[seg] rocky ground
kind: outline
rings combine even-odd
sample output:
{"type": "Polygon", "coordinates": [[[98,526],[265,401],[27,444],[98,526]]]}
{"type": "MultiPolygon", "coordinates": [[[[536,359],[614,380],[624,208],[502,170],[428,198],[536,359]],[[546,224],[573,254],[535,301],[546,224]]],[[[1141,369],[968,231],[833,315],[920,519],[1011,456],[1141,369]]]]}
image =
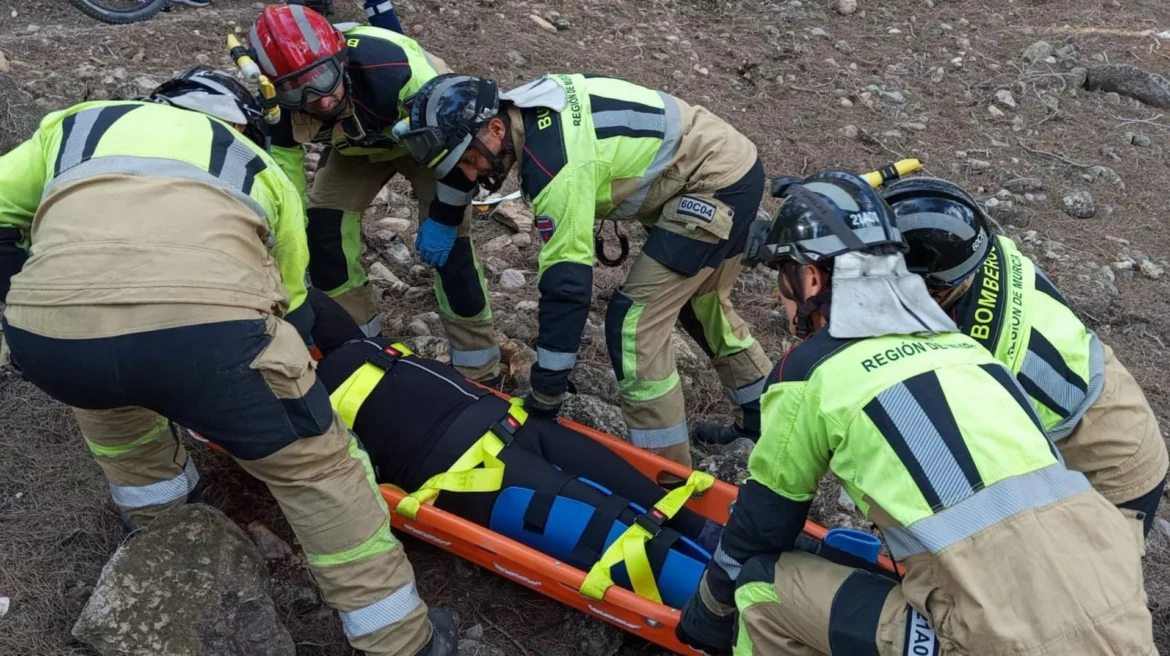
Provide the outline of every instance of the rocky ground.
{"type": "MultiPolygon", "coordinates": [[[[1170,59],[1170,4],[1164,0],[987,0],[977,3],[936,0],[647,0],[635,3],[612,0],[400,0],[397,4],[408,32],[459,70],[494,76],[506,87],[550,70],[615,74],[704,104],[733,123],[757,144],[770,174],[800,174],[827,167],[871,169],[904,155],[923,159],[928,172],[967,184],[1006,231],[1053,276],[1081,317],[1111,345],[1143,385],[1164,426],[1170,425],[1170,368],[1165,366],[1170,324],[1166,198],[1170,128],[1156,83],[1138,95],[1155,107],[1118,93],[1133,90],[1100,78],[1103,66],[1123,64],[1164,72],[1170,59]]],[[[97,468],[89,459],[67,410],[6,372],[0,380],[0,591],[12,604],[0,621],[0,654],[91,654],[70,636],[70,628],[121,538],[97,468]]],[[[176,9],[145,24],[119,28],[94,24],[63,2],[8,0],[0,10],[0,154],[26,138],[44,113],[82,100],[136,96],[192,62],[227,66],[222,35],[245,29],[261,6],[249,0],[218,0],[211,10],[176,9]]],[[[425,598],[458,611],[467,654],[656,654],[654,648],[422,544],[407,542],[425,598]]],[[[417,222],[408,188],[394,180],[366,215],[367,263],[382,294],[385,330],[439,356],[446,351],[426,271],[410,248],[417,222]]],[[[475,227],[514,389],[523,387],[535,337],[536,249],[519,207],[510,209],[519,226],[481,220],[475,227]]],[[[270,554],[277,606],[301,654],[348,654],[333,615],[320,606],[298,559],[277,549],[270,554]]],[[[605,304],[624,272],[600,268],[577,381],[581,394],[569,403],[570,415],[619,434],[624,431],[604,350],[602,328],[605,304]]],[[[289,542],[292,535],[265,491],[218,455],[196,449],[211,503],[256,535],[261,523],[289,542]]],[[[729,407],[695,345],[680,335],[674,344],[692,418],[727,418],[729,407]]],[[[1160,517],[1146,557],[1147,585],[1160,649],[1170,651],[1170,522],[1160,517]]],[[[785,350],[770,278],[747,272],[735,290],[738,305],[771,356],[785,350]]],[[[825,481],[815,515],[828,525],[865,526],[834,482],[825,481]]],[[[741,476],[745,445],[736,443],[721,453],[699,454],[700,466],[732,481],[741,476]]]]}

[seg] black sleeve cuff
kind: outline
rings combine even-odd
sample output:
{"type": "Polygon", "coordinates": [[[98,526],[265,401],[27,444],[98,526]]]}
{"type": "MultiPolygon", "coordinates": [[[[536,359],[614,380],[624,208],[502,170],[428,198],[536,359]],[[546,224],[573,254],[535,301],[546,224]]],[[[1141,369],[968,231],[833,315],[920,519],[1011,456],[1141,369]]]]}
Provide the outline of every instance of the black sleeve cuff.
{"type": "Polygon", "coordinates": [[[28,253],[17,244],[23,239],[23,234],[16,228],[0,228],[0,302],[6,302],[6,297],[10,287],[11,278],[20,272],[28,257],[28,253]]]}
{"type": "Polygon", "coordinates": [[[427,218],[429,218],[443,225],[450,226],[457,226],[462,223],[466,206],[453,206],[435,199],[430,204],[427,218]]]}
{"type": "Polygon", "coordinates": [[[305,344],[309,345],[313,345],[312,330],[314,323],[314,312],[311,304],[307,299],[301,305],[287,314],[283,319],[295,327],[305,344]]]}

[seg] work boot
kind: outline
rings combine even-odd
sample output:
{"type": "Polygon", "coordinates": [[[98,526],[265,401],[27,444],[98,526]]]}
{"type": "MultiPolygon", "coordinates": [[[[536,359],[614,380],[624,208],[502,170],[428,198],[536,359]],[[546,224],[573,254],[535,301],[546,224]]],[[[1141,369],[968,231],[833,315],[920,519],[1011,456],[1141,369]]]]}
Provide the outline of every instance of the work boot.
{"type": "Polygon", "coordinates": [[[457,624],[451,614],[443,608],[431,607],[428,612],[428,618],[432,625],[432,637],[415,656],[456,656],[458,651],[457,647],[459,635],[457,624]]]}
{"type": "Polygon", "coordinates": [[[695,426],[693,433],[693,440],[704,445],[727,445],[739,438],[747,438],[754,442],[758,441],[760,433],[750,431],[735,424],[730,425],[712,422],[698,422],[695,426]]]}

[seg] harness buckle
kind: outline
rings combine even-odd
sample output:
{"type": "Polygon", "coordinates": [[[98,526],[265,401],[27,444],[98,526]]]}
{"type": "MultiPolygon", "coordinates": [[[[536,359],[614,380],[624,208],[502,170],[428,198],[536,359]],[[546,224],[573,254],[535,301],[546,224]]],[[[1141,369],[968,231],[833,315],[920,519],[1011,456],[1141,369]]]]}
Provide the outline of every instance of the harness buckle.
{"type": "Polygon", "coordinates": [[[635,524],[639,526],[650,534],[651,540],[660,534],[667,519],[666,515],[656,508],[652,508],[647,512],[640,515],[635,519],[635,524]]]}
{"type": "Polygon", "coordinates": [[[515,435],[521,425],[519,421],[509,413],[499,421],[493,423],[489,429],[505,446],[510,445],[514,440],[515,435]]]}
{"type": "Polygon", "coordinates": [[[404,354],[400,351],[392,346],[388,346],[384,348],[380,347],[373,353],[365,358],[365,362],[381,369],[382,371],[387,372],[393,367],[404,354]]]}

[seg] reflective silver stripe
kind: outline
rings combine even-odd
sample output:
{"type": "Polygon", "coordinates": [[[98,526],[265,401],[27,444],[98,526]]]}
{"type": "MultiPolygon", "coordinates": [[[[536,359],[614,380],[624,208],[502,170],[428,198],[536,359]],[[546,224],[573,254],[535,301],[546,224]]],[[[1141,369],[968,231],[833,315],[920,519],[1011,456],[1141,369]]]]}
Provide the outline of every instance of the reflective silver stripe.
{"type": "Polygon", "coordinates": [[[593,113],[594,128],[599,129],[619,127],[627,127],[637,130],[652,130],[664,135],[666,128],[666,119],[664,114],[641,112],[633,110],[612,110],[593,113]]]}
{"type": "Polygon", "coordinates": [[[1090,484],[1084,475],[1056,464],[1029,473],[1002,480],[978,492],[955,505],[904,528],[895,527],[883,530],[893,556],[897,559],[924,552],[936,553],[1020,512],[1043,506],[1090,489],[1090,484]]]}
{"type": "Polygon", "coordinates": [[[379,14],[388,12],[393,9],[392,1],[388,0],[372,7],[368,5],[365,10],[368,17],[372,17],[379,14]]]}
{"type": "Polygon", "coordinates": [[[542,368],[551,371],[564,371],[573,369],[577,360],[577,353],[557,352],[538,347],[537,351],[538,359],[538,365],[542,368]]]}
{"type": "Polygon", "coordinates": [[[469,205],[475,199],[476,191],[475,187],[467,191],[463,191],[439,181],[436,183],[435,192],[436,198],[441,202],[451,206],[462,207],[469,205]]]}
{"type": "Polygon", "coordinates": [[[1092,333],[1089,349],[1089,367],[1090,379],[1085,393],[1078,407],[1066,418],[1048,430],[1048,436],[1054,442],[1067,438],[1075,428],[1089,407],[1093,405],[1099,397],[1105,383],[1104,347],[1095,333],[1092,333]]]}
{"type": "Polygon", "coordinates": [[[759,400],[766,386],[766,376],[756,381],[747,385],[737,389],[731,388],[726,388],[730,400],[738,405],[744,405],[759,400]]]}
{"type": "Polygon", "coordinates": [[[630,440],[634,445],[645,448],[663,448],[686,442],[688,438],[688,430],[685,422],[678,425],[666,428],[652,429],[639,429],[633,428],[629,429],[630,440]]]}
{"type": "Polygon", "coordinates": [[[498,345],[494,345],[488,349],[470,350],[460,350],[453,347],[449,349],[451,364],[455,366],[478,367],[486,365],[500,358],[500,349],[498,345]]]}
{"type": "Polygon", "coordinates": [[[715,562],[727,575],[733,582],[737,580],[742,568],[742,564],[732,558],[725,552],[720,544],[717,548],[713,556],[715,562]]]}
{"type": "Polygon", "coordinates": [[[249,33],[249,40],[251,48],[256,53],[256,58],[265,74],[270,77],[278,77],[277,72],[262,45],[258,33],[257,29],[254,24],[249,33]]]}
{"type": "Polygon", "coordinates": [[[1079,407],[1084,398],[1085,393],[1062,376],[1045,360],[1032,350],[1026,352],[1020,375],[1025,377],[1046,393],[1064,412],[1070,414],[1079,407]]]}
{"type": "Polygon", "coordinates": [[[183,472],[173,478],[144,486],[110,486],[112,500],[119,506],[129,509],[134,509],[167,504],[186,497],[198,484],[199,478],[193,459],[188,458],[183,472]]]}
{"type": "Polygon", "coordinates": [[[361,325],[360,329],[366,337],[376,337],[380,336],[382,326],[380,316],[376,315],[365,324],[361,325]]]}
{"type": "MultiPolygon", "coordinates": [[[[835,234],[822,237],[802,240],[798,242],[801,249],[819,255],[838,252],[845,250],[845,245],[835,234]]],[[[886,241],[886,227],[875,226],[866,228],[857,229],[853,231],[864,244],[886,241]]],[[[893,239],[898,239],[902,233],[895,227],[889,227],[890,233],[893,239]]]]}
{"type": "MultiPolygon", "coordinates": [[[[664,128],[662,141],[655,156],[643,175],[635,192],[616,206],[607,218],[620,219],[633,218],[644,203],[651,187],[672,159],[677,149],[681,135],[681,121],[679,108],[674,98],[667,94],[659,91],[664,107],[663,124],[664,128]]],[[[604,115],[610,112],[599,112],[604,115]]]]}
{"type": "MultiPolygon", "coordinates": [[[[474,135],[467,135],[441,159],[439,163],[435,165],[435,175],[437,179],[445,178],[457,165],[471,143],[474,135]]],[[[429,162],[421,162],[425,165],[429,165],[429,162]]]]}
{"type": "MultiPolygon", "coordinates": [[[[174,159],[131,156],[105,156],[93,158],[66,171],[55,177],[45,186],[42,196],[42,201],[57,187],[85,178],[99,175],[120,174],[167,178],[176,178],[196,181],[223,190],[251,209],[267,223],[268,217],[262,206],[241,189],[242,179],[234,181],[213,175],[191,164],[174,159]]],[[[235,170],[237,164],[225,162],[224,171],[235,170]]],[[[249,156],[256,157],[249,148],[249,156]]],[[[229,148],[228,158],[232,157],[232,152],[229,148]]]]}
{"type": "Polygon", "coordinates": [[[970,496],[973,491],[955,457],[922,407],[903,384],[900,383],[883,391],[876,398],[894,424],[945,507],[949,507],[970,496]]]}
{"type": "Polygon", "coordinates": [[[63,172],[80,164],[82,159],[85,144],[88,139],[97,119],[104,108],[94,108],[74,114],[73,127],[61,149],[58,170],[63,172]]]}
{"type": "Polygon", "coordinates": [[[321,44],[306,15],[304,7],[301,5],[290,4],[289,8],[300,31],[311,51],[315,55],[319,53],[322,48],[321,44]]]}
{"type": "Polygon", "coordinates": [[[416,590],[415,583],[411,582],[375,603],[353,611],[339,613],[345,634],[349,638],[367,635],[403,620],[422,604],[416,590]]]}

